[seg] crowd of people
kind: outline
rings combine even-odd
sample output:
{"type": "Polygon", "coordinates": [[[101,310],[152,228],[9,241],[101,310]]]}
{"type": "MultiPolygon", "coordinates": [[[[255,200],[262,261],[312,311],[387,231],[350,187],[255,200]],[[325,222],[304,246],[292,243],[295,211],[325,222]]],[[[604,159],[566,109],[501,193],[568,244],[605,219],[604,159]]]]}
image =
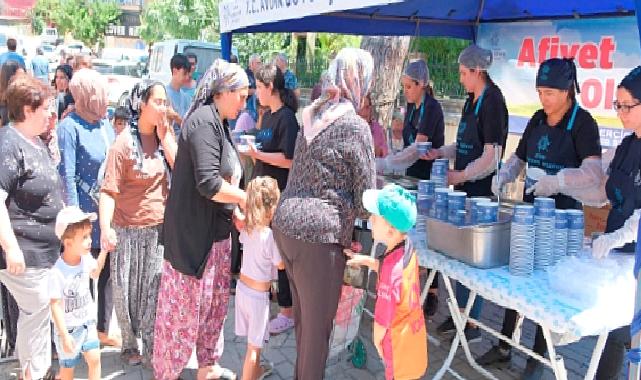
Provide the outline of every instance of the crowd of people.
{"type": "MultiPolygon", "coordinates": [[[[75,57],[72,65],[58,65],[52,84],[11,54],[0,56],[0,247],[0,294],[10,347],[18,354],[24,380],[51,377],[52,351],[58,359],[61,379],[73,379],[73,370],[83,356],[89,367],[89,379],[100,379],[100,345],[120,346],[123,363],[141,364],[152,370],[157,380],[177,380],[195,348],[198,365],[197,379],[236,379],[234,371],[218,364],[224,349],[223,327],[231,295],[235,295],[235,334],[248,337],[242,379],[263,379],[272,372],[271,364],[259,358],[269,336],[294,328],[296,339],[295,379],[322,379],[346,265],[365,265],[379,272],[373,331],[374,344],[384,362],[386,379],[421,378],[427,367],[426,317],[436,313],[438,277],[432,283],[424,305],[419,305],[419,271],[416,256],[406,234],[417,220],[414,196],[396,185],[376,190],[376,172],[391,172],[429,180],[433,160],[441,157],[453,160],[447,183],[471,196],[493,196],[528,166],[543,169],[547,173],[523,193],[523,201],[532,203],[535,196],[552,196],[558,209],[612,203],[605,234],[594,242],[594,256],[603,257],[614,247],[632,248],[640,215],[641,123],[641,68],[634,69],[618,86],[615,107],[624,127],[632,132],[617,149],[602,155],[597,123],[575,98],[579,88],[576,68],[572,59],[549,59],[541,64],[535,85],[542,107],[530,119],[516,150],[497,173],[496,168],[507,147],[508,113],[503,93],[488,75],[493,53],[472,44],[458,56],[460,81],[469,95],[462,110],[455,144],[445,145],[444,113],[432,90],[427,64],[422,60],[410,60],[400,80],[407,106],[394,112],[389,129],[379,124],[370,93],[375,64],[370,54],[360,49],[342,49],[324,72],[312,103],[297,117],[301,91],[283,53],[264,65],[259,54],[250,56],[247,69],[218,58],[200,79],[194,76],[198,56],[177,54],[170,61],[170,83],[143,81],[132,88],[128,105],[116,108],[112,119],[107,118],[107,80],[91,68],[90,56],[75,57]],[[351,251],[355,220],[370,218],[374,239],[385,244],[384,254],[377,259],[351,251]],[[108,335],[112,308],[121,331],[121,339],[108,335]],[[280,312],[270,320],[272,285],[280,312]],[[416,143],[431,142],[432,149],[420,156],[416,143]],[[254,135],[254,143],[239,144],[239,134],[254,135]]],[[[610,333],[596,379],[617,379],[630,333],[623,327],[610,333]]],[[[510,347],[502,341],[478,359],[481,364],[490,365],[511,360],[510,347]]],[[[523,378],[536,380],[543,374],[540,361],[529,360],[523,378]]],[[[517,318],[517,311],[506,310],[502,333],[511,337],[517,318]]],[[[480,330],[469,322],[464,331],[469,342],[481,340],[480,330]]],[[[544,356],[547,345],[539,327],[533,351],[544,356]]],[[[465,306],[470,291],[458,283],[456,290],[459,306],[465,306]]],[[[451,318],[436,328],[442,335],[456,330],[451,318]]],[[[483,300],[478,297],[470,316],[480,316],[483,300]]]]}

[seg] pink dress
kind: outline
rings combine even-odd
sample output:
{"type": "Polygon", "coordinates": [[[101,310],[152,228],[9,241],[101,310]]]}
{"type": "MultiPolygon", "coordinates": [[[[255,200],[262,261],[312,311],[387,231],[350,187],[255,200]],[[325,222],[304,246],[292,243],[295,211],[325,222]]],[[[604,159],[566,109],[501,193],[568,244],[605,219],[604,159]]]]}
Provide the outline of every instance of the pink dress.
{"type": "Polygon", "coordinates": [[[373,139],[374,147],[379,149],[383,152],[382,157],[387,156],[388,152],[388,147],[386,142],[385,133],[383,127],[376,121],[371,121],[369,124],[371,133],[373,139]]]}

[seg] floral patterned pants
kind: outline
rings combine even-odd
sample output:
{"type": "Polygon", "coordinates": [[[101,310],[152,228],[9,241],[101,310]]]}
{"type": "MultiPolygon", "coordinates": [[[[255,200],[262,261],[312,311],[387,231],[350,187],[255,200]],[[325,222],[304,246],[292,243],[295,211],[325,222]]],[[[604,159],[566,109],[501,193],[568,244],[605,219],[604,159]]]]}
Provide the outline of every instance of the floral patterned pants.
{"type": "Polygon", "coordinates": [[[230,279],[230,260],[231,244],[230,239],[213,243],[202,279],[178,272],[166,260],[164,264],[157,304],[153,358],[154,377],[158,380],[174,380],[178,378],[190,357],[195,344],[199,368],[214,365],[222,354],[224,346],[223,327],[228,307],[230,279]]]}

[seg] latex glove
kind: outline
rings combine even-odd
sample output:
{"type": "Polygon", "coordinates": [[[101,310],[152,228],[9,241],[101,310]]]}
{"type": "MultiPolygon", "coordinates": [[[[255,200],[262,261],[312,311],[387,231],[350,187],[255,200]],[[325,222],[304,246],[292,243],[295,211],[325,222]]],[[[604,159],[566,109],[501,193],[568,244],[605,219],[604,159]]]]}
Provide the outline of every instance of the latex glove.
{"type": "Polygon", "coordinates": [[[559,187],[560,189],[559,181],[557,176],[549,175],[545,175],[540,178],[533,186],[526,190],[526,193],[530,194],[532,193],[536,196],[540,196],[545,197],[559,193],[559,187]]]}
{"type": "Polygon", "coordinates": [[[506,185],[504,184],[508,183],[507,179],[503,176],[499,177],[499,181],[497,183],[497,175],[494,175],[492,179],[491,185],[491,189],[492,193],[496,196],[499,196],[501,189],[506,185]]]}
{"type": "Polygon", "coordinates": [[[613,248],[617,248],[634,241],[637,237],[638,226],[641,215],[641,210],[636,209],[631,216],[627,219],[622,227],[615,231],[601,236],[593,241],[592,251],[593,257],[598,258],[606,257],[613,248]]]}
{"type": "Polygon", "coordinates": [[[592,244],[592,254],[594,258],[599,259],[604,258],[608,256],[610,251],[620,245],[618,243],[612,234],[604,234],[595,239],[592,244]]]}

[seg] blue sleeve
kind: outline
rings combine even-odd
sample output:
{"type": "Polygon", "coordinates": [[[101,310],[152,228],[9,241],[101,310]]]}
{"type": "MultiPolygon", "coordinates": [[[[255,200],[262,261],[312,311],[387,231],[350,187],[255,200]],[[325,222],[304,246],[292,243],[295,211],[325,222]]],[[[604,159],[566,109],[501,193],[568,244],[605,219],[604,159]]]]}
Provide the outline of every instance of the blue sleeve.
{"type": "Polygon", "coordinates": [[[75,177],[76,175],[76,160],[77,134],[73,122],[70,118],[65,118],[58,128],[58,137],[61,159],[59,167],[59,172],[63,180],[67,205],[74,205],[79,206],[78,196],[75,177]]]}

